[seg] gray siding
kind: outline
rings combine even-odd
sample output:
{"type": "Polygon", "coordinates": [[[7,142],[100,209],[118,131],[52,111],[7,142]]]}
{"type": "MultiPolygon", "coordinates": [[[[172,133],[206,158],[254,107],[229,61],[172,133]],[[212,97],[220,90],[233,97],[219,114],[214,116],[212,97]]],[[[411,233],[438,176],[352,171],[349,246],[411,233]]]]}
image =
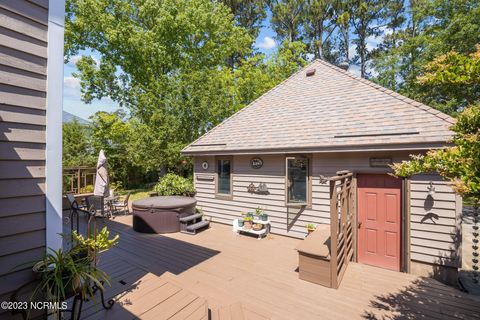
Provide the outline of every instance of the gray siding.
{"type": "MultiPolygon", "coordinates": [[[[0,209],[0,300],[8,300],[10,293],[23,283],[30,280],[32,275],[29,263],[41,258],[45,251],[45,121],[46,99],[48,1],[5,0],[0,2],[0,209]]],[[[0,314],[0,318],[8,318],[8,314],[0,314]]]]}
{"type": "MultiPolygon", "coordinates": [[[[260,169],[250,169],[250,162],[251,156],[234,156],[233,161],[233,200],[218,199],[215,195],[215,180],[209,180],[201,179],[210,176],[215,176],[215,156],[195,157],[195,185],[197,192],[198,207],[202,208],[207,216],[211,217],[213,221],[222,223],[231,224],[233,219],[239,217],[241,212],[252,210],[259,206],[265,209],[269,215],[272,222],[272,233],[302,238],[306,235],[305,227],[307,223],[329,223],[329,190],[327,184],[320,184],[320,176],[333,176],[337,170],[350,170],[356,173],[385,173],[390,171],[386,168],[372,168],[369,161],[370,157],[392,157],[393,161],[397,162],[408,158],[408,153],[404,152],[376,153],[363,153],[315,154],[311,156],[312,187],[312,206],[299,213],[297,209],[285,207],[285,155],[261,155],[265,165],[260,169]],[[247,190],[247,186],[252,182],[256,185],[262,182],[266,183],[270,193],[269,195],[250,194],[247,190]],[[209,167],[206,171],[200,166],[205,159],[209,163],[209,167]]],[[[412,177],[411,186],[412,190],[411,211],[411,259],[423,262],[453,264],[456,258],[453,248],[459,242],[452,236],[456,231],[456,215],[458,204],[461,200],[456,197],[453,191],[437,175],[431,176],[425,176],[412,177]],[[424,207],[428,194],[426,186],[432,178],[438,191],[434,196],[435,200],[432,208],[424,207]],[[433,209],[440,219],[433,222],[424,218],[427,213],[424,209],[433,209]],[[445,259],[445,255],[450,255],[451,259],[445,259]]]]}
{"type": "Polygon", "coordinates": [[[459,224],[461,220],[459,216],[462,210],[462,198],[455,194],[451,187],[437,175],[419,175],[411,178],[410,187],[410,229],[411,240],[410,255],[412,260],[416,261],[460,267],[460,251],[461,237],[459,224]],[[435,193],[431,196],[428,195],[428,188],[431,180],[435,189],[435,193]]]}

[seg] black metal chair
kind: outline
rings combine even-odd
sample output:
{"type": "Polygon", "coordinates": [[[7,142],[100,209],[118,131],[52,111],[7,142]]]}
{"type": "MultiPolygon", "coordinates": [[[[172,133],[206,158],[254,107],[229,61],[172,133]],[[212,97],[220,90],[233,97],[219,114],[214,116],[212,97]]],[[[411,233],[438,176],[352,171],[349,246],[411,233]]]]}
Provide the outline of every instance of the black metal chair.
{"type": "Polygon", "coordinates": [[[128,192],[126,196],[123,200],[117,200],[112,202],[112,206],[115,213],[122,211],[123,211],[125,215],[127,215],[129,214],[128,203],[131,192],[128,192]]]}

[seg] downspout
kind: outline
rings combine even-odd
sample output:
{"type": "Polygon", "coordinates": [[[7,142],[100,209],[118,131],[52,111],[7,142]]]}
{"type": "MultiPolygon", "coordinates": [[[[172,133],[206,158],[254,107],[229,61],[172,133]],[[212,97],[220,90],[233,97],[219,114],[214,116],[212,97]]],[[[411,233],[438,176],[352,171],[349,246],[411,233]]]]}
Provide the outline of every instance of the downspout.
{"type": "Polygon", "coordinates": [[[402,178],[401,207],[402,224],[401,225],[401,271],[403,272],[410,273],[410,258],[409,254],[410,238],[409,226],[410,220],[410,201],[409,178],[402,178]]]}

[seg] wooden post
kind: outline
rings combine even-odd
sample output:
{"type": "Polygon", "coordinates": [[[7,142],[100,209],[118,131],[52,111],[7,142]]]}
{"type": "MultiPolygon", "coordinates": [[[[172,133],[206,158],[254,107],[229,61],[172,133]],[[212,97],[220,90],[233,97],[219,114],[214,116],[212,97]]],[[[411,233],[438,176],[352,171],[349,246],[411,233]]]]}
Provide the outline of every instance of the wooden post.
{"type": "Polygon", "coordinates": [[[336,180],[332,180],[334,181],[330,181],[330,224],[331,228],[330,237],[330,249],[331,257],[330,262],[332,288],[338,288],[337,269],[337,264],[338,266],[337,257],[337,252],[338,219],[338,210],[337,203],[338,205],[337,197],[336,180]]]}
{"type": "Polygon", "coordinates": [[[82,193],[80,191],[81,187],[80,174],[80,168],[78,168],[77,171],[77,194],[78,194],[82,193]]]}

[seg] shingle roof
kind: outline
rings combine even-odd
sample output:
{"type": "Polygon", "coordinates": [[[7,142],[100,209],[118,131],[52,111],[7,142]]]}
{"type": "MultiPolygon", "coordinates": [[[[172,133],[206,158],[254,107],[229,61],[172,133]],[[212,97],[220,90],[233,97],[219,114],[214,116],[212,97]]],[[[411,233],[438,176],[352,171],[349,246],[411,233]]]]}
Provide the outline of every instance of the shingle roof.
{"type": "Polygon", "coordinates": [[[452,134],[448,127],[455,122],[453,118],[436,110],[320,60],[316,60],[211,130],[182,150],[184,154],[206,154],[259,153],[263,152],[280,153],[307,150],[311,152],[319,151],[372,148],[387,146],[394,150],[396,146],[408,146],[437,147],[445,144],[452,134]],[[315,75],[306,77],[306,70],[315,69],[315,75]]]}

